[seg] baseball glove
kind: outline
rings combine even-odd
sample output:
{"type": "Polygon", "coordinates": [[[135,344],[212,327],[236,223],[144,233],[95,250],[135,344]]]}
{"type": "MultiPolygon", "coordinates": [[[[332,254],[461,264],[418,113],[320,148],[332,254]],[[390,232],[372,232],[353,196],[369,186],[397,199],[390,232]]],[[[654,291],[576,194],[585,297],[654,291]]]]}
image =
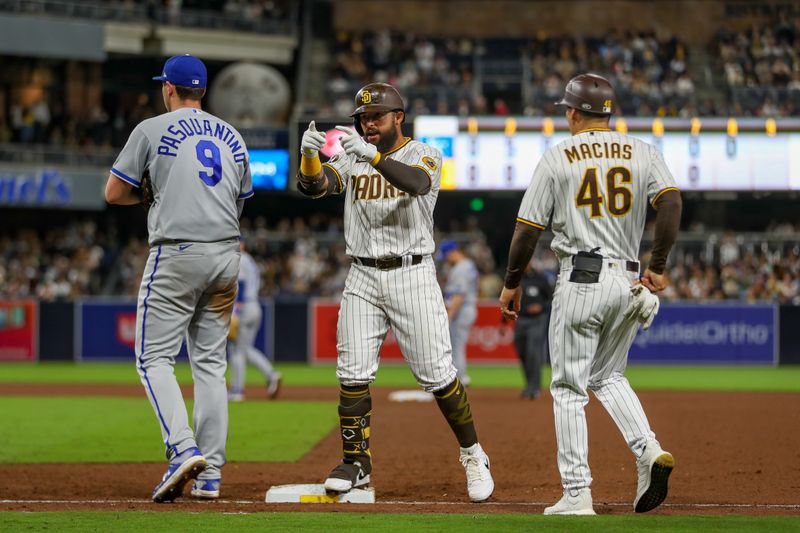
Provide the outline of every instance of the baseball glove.
{"type": "Polygon", "coordinates": [[[642,284],[631,287],[631,297],[628,305],[623,314],[626,319],[631,319],[640,322],[645,330],[649,329],[660,308],[660,299],[642,284]]]}
{"type": "Polygon", "coordinates": [[[150,207],[154,202],[154,195],[149,170],[146,170],[141,179],[139,191],[140,191],[141,203],[145,211],[149,211],[150,207]]]}

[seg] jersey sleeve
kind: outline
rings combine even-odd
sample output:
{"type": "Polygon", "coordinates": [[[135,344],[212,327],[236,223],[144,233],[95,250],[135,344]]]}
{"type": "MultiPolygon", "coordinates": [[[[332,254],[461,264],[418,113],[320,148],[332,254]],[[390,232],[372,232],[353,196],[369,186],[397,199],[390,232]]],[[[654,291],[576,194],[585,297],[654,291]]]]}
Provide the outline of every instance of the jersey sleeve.
{"type": "Polygon", "coordinates": [[[140,186],[142,176],[149,165],[150,153],[150,143],[140,124],[132,132],[129,138],[112,167],[111,172],[116,177],[137,188],[140,186]]]}
{"type": "Polygon", "coordinates": [[[551,165],[548,160],[553,152],[547,152],[538,163],[535,169],[530,183],[524,195],[517,217],[517,221],[542,230],[546,227],[552,213],[554,202],[554,179],[551,165]]]}
{"type": "Polygon", "coordinates": [[[658,198],[665,192],[672,190],[678,190],[677,184],[673,176],[668,168],[661,152],[650,144],[649,148],[651,161],[647,184],[647,192],[648,198],[651,204],[655,203],[658,198]]]}
{"type": "Polygon", "coordinates": [[[430,190],[435,191],[439,190],[441,183],[442,154],[438,149],[423,143],[419,143],[415,148],[410,160],[404,162],[410,166],[423,170],[430,180],[430,190]]]}
{"type": "Polygon", "coordinates": [[[332,157],[321,166],[326,167],[332,171],[336,178],[337,182],[334,189],[333,194],[340,194],[345,191],[346,185],[351,173],[351,158],[343,151],[342,151],[332,157]]]}
{"type": "Polygon", "coordinates": [[[243,162],[242,174],[240,192],[238,199],[241,200],[249,198],[253,196],[254,192],[250,167],[249,157],[248,155],[243,162]]]}

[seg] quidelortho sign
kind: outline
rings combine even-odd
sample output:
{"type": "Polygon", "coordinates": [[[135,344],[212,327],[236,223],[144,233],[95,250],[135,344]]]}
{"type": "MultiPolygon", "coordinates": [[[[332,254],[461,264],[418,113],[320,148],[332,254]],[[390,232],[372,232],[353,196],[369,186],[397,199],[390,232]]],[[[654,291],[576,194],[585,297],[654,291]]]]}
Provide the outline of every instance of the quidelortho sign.
{"type": "Polygon", "coordinates": [[[777,306],[770,304],[755,304],[751,305],[718,303],[720,304],[669,304],[662,307],[651,328],[646,331],[640,330],[631,349],[630,362],[720,363],[727,364],[777,364],[777,335],[778,315],[777,306]]]}
{"type": "Polygon", "coordinates": [[[79,209],[102,209],[106,206],[103,194],[103,187],[108,175],[101,170],[93,171],[80,170],[76,171],[47,168],[24,169],[0,167],[0,206],[13,207],[79,209]]]}

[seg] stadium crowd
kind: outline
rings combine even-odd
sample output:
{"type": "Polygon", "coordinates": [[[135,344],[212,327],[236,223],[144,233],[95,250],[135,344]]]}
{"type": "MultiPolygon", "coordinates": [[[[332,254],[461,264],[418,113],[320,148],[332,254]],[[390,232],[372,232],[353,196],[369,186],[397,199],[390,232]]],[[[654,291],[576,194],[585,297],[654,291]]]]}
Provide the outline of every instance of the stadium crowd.
{"type": "MultiPolygon", "coordinates": [[[[88,220],[41,232],[28,229],[0,234],[0,297],[36,297],[45,300],[67,299],[91,295],[120,295],[133,296],[137,294],[148,250],[147,242],[138,237],[129,237],[121,246],[114,225],[102,231],[94,221],[88,220]]],[[[800,228],[784,223],[767,229],[775,244],[768,246],[754,238],[743,239],[741,235],[707,233],[707,240],[717,240],[711,252],[692,246],[699,240],[679,241],[671,257],[668,273],[672,283],[661,297],[667,300],[772,302],[789,305],[800,305],[800,247],[792,237],[800,228]]],[[[263,217],[243,218],[242,229],[248,250],[257,259],[262,279],[261,296],[315,296],[338,297],[341,293],[350,262],[346,255],[342,238],[342,219],[318,214],[308,218],[282,219],[271,227],[263,217]]],[[[475,262],[480,272],[479,290],[481,298],[496,299],[502,286],[502,267],[484,234],[475,226],[465,226],[456,233],[437,232],[437,240],[454,237],[475,262]]],[[[535,264],[554,280],[557,270],[556,256],[540,245],[535,264]]],[[[641,260],[648,260],[646,251],[641,260]]]]}
{"type": "Polygon", "coordinates": [[[735,115],[790,116],[800,113],[800,19],[782,13],[773,24],[752,26],[748,30],[735,32],[723,29],[718,32],[714,45],[719,59],[716,68],[718,76],[722,77],[728,89],[731,106],[730,112],[735,115]]]}
{"type": "MultiPolygon", "coordinates": [[[[658,116],[788,116],[800,113],[800,19],[782,16],[772,23],[737,32],[722,28],[709,46],[709,57],[696,66],[689,62],[689,47],[673,34],[612,31],[597,37],[556,36],[541,34],[525,39],[434,38],[384,30],[357,33],[337,32],[334,42],[324,101],[316,116],[347,116],[352,110],[352,96],[359,87],[374,80],[395,84],[407,98],[409,116],[424,114],[491,115],[536,115],[557,113],[551,104],[560,97],[566,82],[578,72],[593,71],[608,76],[616,87],[623,115],[658,116]],[[506,92],[492,95],[490,65],[519,63],[499,85],[507,86],[506,92]],[[713,90],[699,91],[696,78],[707,72],[715,73],[713,90]]],[[[106,91],[101,102],[81,113],[70,113],[57,82],[64,68],[53,62],[30,67],[24,58],[4,57],[4,66],[16,81],[0,84],[0,142],[59,145],[85,150],[122,146],[136,123],[162,111],[154,90],[125,88],[125,94],[106,91]]],[[[246,19],[283,16],[288,7],[282,2],[231,0],[224,3],[176,2],[178,11],[189,5],[203,9],[217,9],[221,15],[246,19]]],[[[144,2],[120,2],[139,7],[144,2]]],[[[163,9],[172,8],[173,2],[164,2],[163,9]]]]}

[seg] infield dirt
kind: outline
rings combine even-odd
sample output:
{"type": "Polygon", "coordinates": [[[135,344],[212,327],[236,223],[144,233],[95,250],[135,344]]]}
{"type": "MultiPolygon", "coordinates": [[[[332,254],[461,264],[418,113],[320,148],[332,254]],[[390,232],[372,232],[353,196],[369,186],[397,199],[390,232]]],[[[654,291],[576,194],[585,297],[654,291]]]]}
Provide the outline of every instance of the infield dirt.
{"type": "MultiPolygon", "coordinates": [[[[521,400],[513,389],[469,389],[469,393],[481,443],[491,458],[496,490],[488,505],[468,502],[464,472],[458,460],[458,446],[434,403],[400,403],[389,401],[388,393],[395,389],[374,387],[371,447],[374,461],[372,481],[379,503],[373,505],[263,504],[265,492],[271,485],[321,482],[338,460],[341,454],[339,433],[334,430],[297,463],[229,463],[223,470],[222,501],[199,503],[185,496],[172,504],[152,504],[147,499],[164,472],[164,463],[128,464],[0,464],[0,510],[117,510],[249,512],[303,510],[468,513],[507,512],[538,513],[561,496],[557,467],[552,402],[547,392],[535,401],[521,400]]],[[[640,397],[659,441],[677,458],[666,505],[652,512],[662,514],[740,514],[759,515],[800,514],[800,393],[642,392],[640,397]]],[[[595,511],[604,514],[631,513],[636,484],[635,461],[611,419],[594,398],[587,408],[595,511]]],[[[2,384],[0,395],[145,396],[140,386],[48,385],[2,384]]],[[[279,400],[329,400],[334,410],[338,392],[333,387],[285,387],[279,400]]],[[[262,388],[248,390],[248,401],[264,401],[262,388]]]]}

